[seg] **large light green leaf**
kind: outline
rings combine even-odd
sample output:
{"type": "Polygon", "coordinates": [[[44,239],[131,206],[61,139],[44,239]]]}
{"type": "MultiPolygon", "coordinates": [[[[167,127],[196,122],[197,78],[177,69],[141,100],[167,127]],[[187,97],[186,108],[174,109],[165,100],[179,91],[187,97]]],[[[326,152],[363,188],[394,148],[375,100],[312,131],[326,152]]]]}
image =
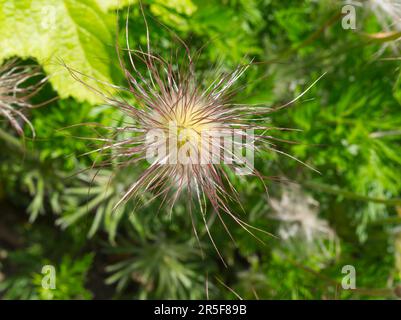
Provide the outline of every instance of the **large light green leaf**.
{"type": "Polygon", "coordinates": [[[101,8],[105,11],[110,10],[119,9],[129,5],[131,5],[135,3],[138,3],[138,0],[96,0],[96,1],[101,8]]]}
{"type": "MultiPolygon", "coordinates": [[[[182,15],[186,16],[190,16],[198,9],[191,0],[142,0],[142,4],[148,4],[151,12],[157,17],[164,21],[163,22],[171,24],[178,28],[184,29],[188,27],[186,19],[183,18],[182,15]]],[[[96,0],[99,6],[105,11],[112,10],[121,9],[129,5],[133,7],[139,7],[139,0],[96,0]]]]}
{"type": "MultiPolygon", "coordinates": [[[[5,59],[14,56],[25,58],[35,58],[44,68],[51,77],[50,81],[59,94],[63,98],[71,96],[79,100],[86,100],[92,102],[96,102],[100,100],[97,96],[86,87],[73,79],[66,68],[62,66],[61,60],[68,66],[90,77],[105,81],[110,81],[110,63],[113,50],[112,27],[113,19],[101,10],[94,0],[0,0],[0,63],[5,59]]],[[[85,82],[94,85],[95,81],[85,78],[85,82]]]]}

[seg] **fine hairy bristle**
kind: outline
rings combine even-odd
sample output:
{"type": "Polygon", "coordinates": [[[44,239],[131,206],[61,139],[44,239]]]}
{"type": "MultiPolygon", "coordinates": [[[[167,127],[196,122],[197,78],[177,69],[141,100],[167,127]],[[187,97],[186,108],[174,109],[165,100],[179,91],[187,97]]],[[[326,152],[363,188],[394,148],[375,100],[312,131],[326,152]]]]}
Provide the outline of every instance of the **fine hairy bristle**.
{"type": "Polygon", "coordinates": [[[19,135],[24,135],[23,126],[24,123],[30,127],[33,136],[35,135],[35,131],[26,114],[26,110],[38,107],[42,105],[33,105],[29,100],[39,91],[40,91],[47,79],[46,77],[39,81],[31,81],[34,83],[29,83],[31,79],[43,75],[38,66],[30,65],[25,65],[19,64],[17,60],[14,59],[7,62],[0,67],[0,115],[6,119],[19,135]]]}
{"type": "MultiPolygon", "coordinates": [[[[274,130],[287,130],[266,125],[266,116],[277,109],[264,105],[255,105],[235,104],[233,98],[239,89],[237,84],[238,80],[252,64],[241,65],[231,72],[222,72],[218,69],[213,71],[213,77],[205,76],[196,71],[196,58],[199,52],[193,55],[184,41],[178,39],[185,58],[178,61],[173,53],[168,60],[152,51],[150,42],[149,29],[143,13],[147,35],[147,43],[146,50],[132,49],[128,39],[128,16],[126,24],[126,48],[122,49],[117,45],[117,50],[121,67],[128,83],[128,88],[121,88],[111,85],[113,89],[119,89],[130,95],[134,103],[130,103],[126,99],[105,93],[98,89],[85,83],[80,72],[67,66],[73,77],[88,86],[112,105],[126,114],[132,123],[123,127],[113,128],[115,133],[100,139],[102,146],[90,152],[110,152],[110,157],[105,165],[118,162],[120,166],[134,166],[141,162],[148,162],[148,167],[127,189],[114,208],[146,191],[150,192],[171,210],[179,197],[185,193],[188,205],[188,209],[193,225],[196,218],[192,211],[193,204],[200,209],[200,217],[214,245],[208,226],[207,206],[209,202],[227,232],[231,236],[222,215],[228,215],[243,228],[253,235],[252,229],[264,232],[246,223],[229,209],[229,202],[234,201],[239,202],[239,195],[230,181],[232,175],[252,175],[264,180],[263,176],[254,167],[254,155],[261,151],[277,152],[286,155],[277,149],[273,141],[278,139],[269,133],[274,130]],[[129,65],[124,64],[123,56],[126,52],[129,65]]],[[[314,84],[292,101],[278,109],[285,107],[299,98],[314,84]]]]}

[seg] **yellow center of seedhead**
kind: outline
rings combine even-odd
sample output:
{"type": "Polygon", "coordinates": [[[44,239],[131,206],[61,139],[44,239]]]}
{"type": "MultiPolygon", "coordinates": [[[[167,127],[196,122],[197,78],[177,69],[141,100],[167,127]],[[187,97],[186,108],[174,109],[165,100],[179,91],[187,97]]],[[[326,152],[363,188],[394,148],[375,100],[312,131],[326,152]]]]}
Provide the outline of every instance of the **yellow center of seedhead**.
{"type": "MultiPolygon", "coordinates": [[[[162,109],[156,111],[153,117],[164,132],[167,155],[166,155],[169,160],[176,159],[178,164],[204,164],[209,163],[211,144],[211,134],[215,134],[221,127],[219,121],[215,120],[210,114],[210,109],[199,99],[187,99],[184,97],[171,97],[170,101],[163,105],[162,109]]],[[[175,160],[171,162],[176,164],[175,160]]]]}
{"type": "Polygon", "coordinates": [[[191,144],[191,146],[199,151],[202,146],[202,134],[207,134],[218,129],[218,122],[213,121],[206,113],[206,108],[199,101],[195,102],[188,101],[189,99],[182,98],[178,99],[172,100],[171,107],[164,109],[165,113],[159,113],[155,116],[156,120],[162,124],[167,135],[168,136],[174,135],[179,149],[187,143],[191,144]]]}

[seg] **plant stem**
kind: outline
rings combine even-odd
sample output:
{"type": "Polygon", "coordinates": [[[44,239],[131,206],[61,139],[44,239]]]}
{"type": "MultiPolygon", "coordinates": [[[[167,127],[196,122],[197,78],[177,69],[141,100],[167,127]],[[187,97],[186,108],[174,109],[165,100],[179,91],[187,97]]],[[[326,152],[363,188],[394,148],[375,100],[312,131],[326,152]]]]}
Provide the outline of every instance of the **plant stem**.
{"type": "Polygon", "coordinates": [[[26,154],[25,153],[26,151],[24,147],[23,147],[18,139],[0,128],[0,139],[2,139],[7,145],[12,147],[12,148],[17,150],[18,152],[26,154]]]}
{"type": "Polygon", "coordinates": [[[358,194],[345,190],[339,189],[338,187],[334,187],[329,185],[313,182],[306,182],[302,184],[305,186],[305,187],[326,193],[343,196],[344,198],[361,201],[379,203],[391,206],[397,206],[401,205],[401,199],[399,198],[388,199],[371,197],[358,194]]]}
{"type": "Polygon", "coordinates": [[[3,140],[7,146],[8,146],[22,155],[27,158],[38,161],[38,157],[37,157],[34,152],[33,154],[28,152],[28,151],[20,141],[19,139],[11,135],[5,131],[0,128],[0,140],[3,140]]]}

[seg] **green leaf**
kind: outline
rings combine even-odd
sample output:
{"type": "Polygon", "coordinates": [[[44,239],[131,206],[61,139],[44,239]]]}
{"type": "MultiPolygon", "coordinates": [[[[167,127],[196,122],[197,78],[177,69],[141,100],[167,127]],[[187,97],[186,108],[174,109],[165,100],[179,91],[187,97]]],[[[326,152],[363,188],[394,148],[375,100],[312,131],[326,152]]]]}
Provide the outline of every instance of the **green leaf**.
{"type": "Polygon", "coordinates": [[[119,9],[129,5],[131,5],[138,2],[138,0],[96,0],[96,1],[101,9],[105,11],[119,9]]]}
{"type": "Polygon", "coordinates": [[[34,58],[42,65],[47,74],[51,76],[50,81],[62,99],[71,96],[81,101],[86,100],[92,102],[97,102],[101,99],[86,87],[73,79],[61,62],[87,76],[85,82],[96,87],[96,82],[87,77],[92,77],[99,80],[110,82],[111,56],[113,49],[112,27],[113,19],[101,11],[94,0],[61,0],[57,1],[49,0],[0,0],[0,63],[4,60],[13,56],[18,56],[22,58],[34,58]]]}
{"type": "MultiPolygon", "coordinates": [[[[152,12],[157,16],[161,15],[166,16],[171,20],[177,20],[177,13],[180,14],[191,15],[197,8],[192,2],[191,0],[150,0],[146,1],[142,0],[142,3],[146,4],[146,3],[150,4],[150,8],[152,12]],[[171,12],[171,10],[175,12],[171,12]]],[[[97,3],[102,10],[107,11],[112,10],[121,9],[129,5],[139,7],[139,0],[96,0],[97,3]]]]}

